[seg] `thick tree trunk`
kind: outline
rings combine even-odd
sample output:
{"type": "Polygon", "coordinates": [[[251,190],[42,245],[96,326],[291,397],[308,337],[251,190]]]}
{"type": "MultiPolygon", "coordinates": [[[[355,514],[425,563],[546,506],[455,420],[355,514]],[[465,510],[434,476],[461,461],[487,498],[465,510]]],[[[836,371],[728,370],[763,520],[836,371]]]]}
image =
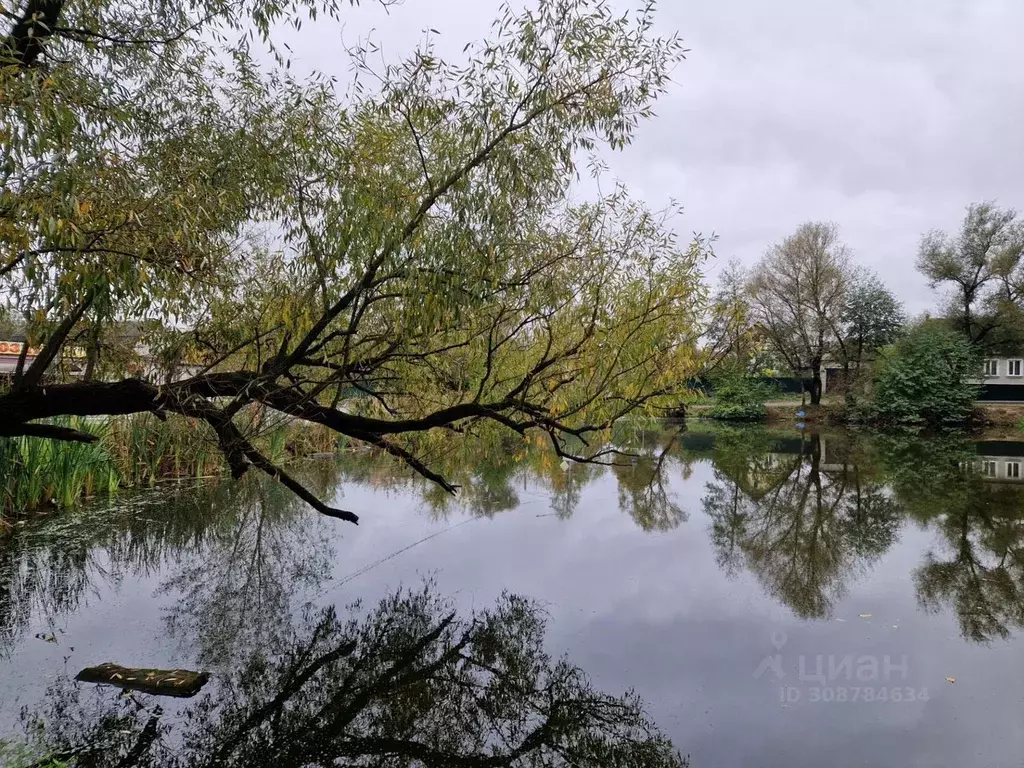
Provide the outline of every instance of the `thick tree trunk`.
{"type": "Polygon", "coordinates": [[[812,405],[818,405],[821,401],[823,385],[822,384],[821,367],[819,363],[812,367],[811,402],[812,405]]]}

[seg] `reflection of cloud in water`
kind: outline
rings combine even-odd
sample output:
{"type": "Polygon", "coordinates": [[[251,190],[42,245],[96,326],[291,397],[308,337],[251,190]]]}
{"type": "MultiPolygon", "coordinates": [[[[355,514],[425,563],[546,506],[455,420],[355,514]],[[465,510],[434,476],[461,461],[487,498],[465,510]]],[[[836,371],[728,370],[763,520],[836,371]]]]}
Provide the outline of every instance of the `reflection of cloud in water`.
{"type": "Polygon", "coordinates": [[[535,604],[506,594],[494,607],[462,620],[429,584],[424,590],[392,594],[363,618],[337,618],[333,608],[312,612],[300,629],[271,649],[260,649],[218,678],[216,693],[201,697],[169,722],[153,697],[109,694],[92,698],[64,677],[52,686],[43,712],[29,718],[30,747],[41,754],[95,766],[215,766],[346,765],[519,766],[586,766],[631,765],[681,767],[685,762],[645,714],[636,695],[610,696],[592,688],[584,671],[563,660],[552,660],[544,650],[545,617],[535,604]]]}
{"type": "Polygon", "coordinates": [[[975,751],[994,765],[1014,748],[1003,721],[1020,713],[999,682],[1020,649],[1000,642],[975,652],[958,635],[977,641],[1015,639],[1021,626],[1021,489],[962,470],[978,456],[971,442],[900,437],[815,436],[718,428],[685,434],[659,464],[660,452],[672,434],[645,434],[634,441],[642,458],[618,468],[571,464],[567,471],[540,455],[492,454],[485,472],[466,457],[451,455],[452,479],[465,485],[465,494],[432,507],[433,487],[368,454],[350,457],[323,475],[321,490],[344,489],[347,506],[366,510],[360,528],[341,528],[257,482],[167,491],[162,504],[32,522],[0,557],[24,575],[5,581],[5,617],[23,617],[7,639],[21,668],[58,669],[69,644],[78,648],[72,665],[112,660],[149,666],[177,666],[200,657],[229,672],[254,650],[280,647],[310,599],[320,605],[372,599],[431,572],[463,611],[491,603],[506,587],[541,600],[552,618],[548,641],[553,649],[568,649],[604,691],[634,686],[651,702],[653,718],[702,764],[815,764],[841,748],[871,764],[887,763],[879,744],[892,744],[891,728],[934,738],[940,746],[919,743],[916,735],[891,754],[894,766],[931,753],[965,757],[969,732],[997,728],[1005,737],[975,751]],[[781,627],[809,653],[860,652],[884,640],[874,632],[890,617],[894,653],[912,649],[915,674],[940,682],[953,673],[959,682],[922,710],[777,710],[750,677],[767,650],[771,629],[781,627]],[[67,629],[59,647],[34,640],[43,608],[67,629]],[[970,697],[969,709],[940,697],[970,697]],[[848,623],[800,618],[832,615],[848,623]],[[857,620],[858,613],[874,613],[871,623],[857,620]],[[515,497],[512,509],[494,502],[515,497]]]}

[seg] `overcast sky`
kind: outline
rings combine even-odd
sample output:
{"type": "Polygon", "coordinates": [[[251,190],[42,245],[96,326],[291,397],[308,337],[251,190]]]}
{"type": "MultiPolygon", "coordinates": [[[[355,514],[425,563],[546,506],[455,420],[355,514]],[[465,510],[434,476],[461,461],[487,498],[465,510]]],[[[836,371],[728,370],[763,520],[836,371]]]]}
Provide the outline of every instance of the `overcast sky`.
{"type": "MultiPolygon", "coordinates": [[[[913,313],[934,307],[937,299],[913,268],[920,234],[932,228],[955,229],[970,201],[995,198],[1008,207],[1024,207],[1024,3],[1019,0],[847,0],[841,3],[810,0],[661,0],[658,16],[662,32],[679,31],[690,51],[652,122],[643,126],[629,150],[608,155],[611,172],[656,209],[673,197],[686,207],[679,230],[718,234],[718,263],[735,256],[750,264],[770,245],[809,219],[835,220],[857,260],[877,270],[913,313]]],[[[458,53],[466,41],[485,37],[500,0],[407,0],[386,14],[372,4],[345,13],[344,39],[349,43],[373,30],[373,38],[396,56],[411,50],[429,26],[440,31],[441,53],[458,53]]],[[[304,25],[299,59],[303,65],[337,73],[345,71],[336,29],[320,21],[312,31],[304,25]]]]}

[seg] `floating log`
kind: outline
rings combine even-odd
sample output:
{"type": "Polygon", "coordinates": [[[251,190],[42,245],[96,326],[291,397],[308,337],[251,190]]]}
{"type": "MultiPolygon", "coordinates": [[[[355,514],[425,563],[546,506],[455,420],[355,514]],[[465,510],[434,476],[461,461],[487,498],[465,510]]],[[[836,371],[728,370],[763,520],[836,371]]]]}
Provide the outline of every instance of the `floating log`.
{"type": "Polygon", "coordinates": [[[196,695],[209,680],[209,673],[177,669],[171,670],[128,668],[108,662],[98,666],[85,668],[76,675],[76,681],[111,685],[124,689],[156,695],[187,698],[196,695]]]}

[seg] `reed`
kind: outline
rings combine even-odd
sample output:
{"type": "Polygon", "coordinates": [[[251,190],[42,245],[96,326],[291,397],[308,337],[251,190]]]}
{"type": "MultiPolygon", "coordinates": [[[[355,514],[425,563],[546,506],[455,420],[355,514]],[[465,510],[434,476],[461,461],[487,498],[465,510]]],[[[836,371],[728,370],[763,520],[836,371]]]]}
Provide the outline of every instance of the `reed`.
{"type": "Polygon", "coordinates": [[[0,523],[22,513],[46,507],[70,507],[84,497],[116,490],[120,481],[119,473],[103,445],[106,429],[106,424],[79,419],[62,419],[61,424],[99,436],[99,443],[76,443],[20,437],[0,440],[0,482],[3,496],[0,505],[0,523]]]}
{"type": "MultiPolygon", "coordinates": [[[[138,414],[98,421],[67,417],[53,422],[99,436],[96,443],[74,443],[23,437],[0,439],[0,528],[7,527],[15,517],[45,509],[73,507],[86,497],[114,493],[121,487],[150,486],[164,479],[219,475],[226,470],[226,464],[217,447],[213,431],[205,422],[183,418],[160,419],[151,414],[138,414]]],[[[309,455],[338,452],[344,445],[337,434],[322,426],[294,420],[261,421],[261,414],[245,414],[243,419],[257,446],[274,461],[279,463],[309,455]]]]}
{"type": "Polygon", "coordinates": [[[151,414],[141,414],[128,417],[111,419],[101,443],[118,469],[123,485],[134,486],[151,485],[164,478],[199,477],[219,474],[224,466],[216,449],[215,437],[208,425],[195,419],[177,418],[162,420],[151,414]]]}

